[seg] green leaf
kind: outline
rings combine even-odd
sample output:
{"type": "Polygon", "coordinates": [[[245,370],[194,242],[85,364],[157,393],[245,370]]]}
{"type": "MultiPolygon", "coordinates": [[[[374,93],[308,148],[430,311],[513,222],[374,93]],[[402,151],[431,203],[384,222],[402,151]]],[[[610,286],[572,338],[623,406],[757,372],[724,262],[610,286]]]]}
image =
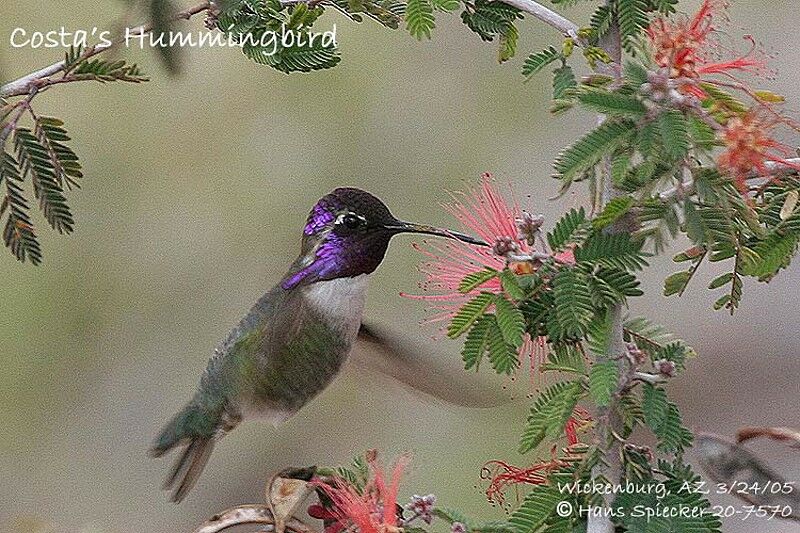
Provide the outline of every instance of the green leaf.
{"type": "Polygon", "coordinates": [[[487,332],[487,342],[488,358],[493,369],[499,374],[512,374],[519,364],[519,360],[518,353],[515,347],[506,341],[504,333],[497,321],[495,314],[495,320],[492,321],[487,332]]]}
{"type": "MultiPolygon", "coordinates": [[[[298,72],[308,72],[332,68],[340,62],[341,58],[338,49],[332,44],[325,46],[321,39],[316,39],[312,45],[289,47],[281,48],[277,54],[272,57],[273,61],[267,61],[269,65],[278,70],[285,73],[298,72]]],[[[306,35],[306,43],[309,37],[306,35]]]]}
{"type": "Polygon", "coordinates": [[[75,223],[57,176],[64,173],[55,169],[58,159],[43,145],[32,131],[26,128],[16,128],[14,135],[14,143],[17,155],[23,175],[30,177],[33,188],[34,195],[39,201],[39,206],[47,221],[58,233],[71,233],[75,223]]]}
{"type": "Polygon", "coordinates": [[[572,68],[567,65],[563,65],[555,70],[553,73],[553,99],[557,100],[565,97],[570,89],[576,88],[577,84],[572,68]]]}
{"type": "Polygon", "coordinates": [[[616,268],[601,267],[597,269],[594,274],[595,278],[601,280],[618,295],[617,300],[623,301],[625,297],[633,297],[642,296],[643,292],[639,287],[640,283],[635,276],[624,270],[616,268]]]}
{"type": "Polygon", "coordinates": [[[544,390],[537,398],[532,407],[527,420],[526,426],[520,441],[520,453],[525,453],[535,448],[548,436],[554,439],[560,436],[568,419],[572,414],[577,403],[584,393],[583,387],[579,381],[566,381],[556,383],[544,390]]]}
{"type": "Polygon", "coordinates": [[[41,247],[37,239],[29,213],[29,207],[23,195],[23,190],[21,186],[22,176],[17,161],[9,154],[0,150],[0,184],[4,185],[5,191],[0,208],[0,215],[7,212],[6,224],[3,233],[4,244],[20,262],[30,261],[33,265],[40,265],[42,258],[41,247]]]}
{"type": "MultiPolygon", "coordinates": [[[[661,326],[654,323],[643,317],[639,317],[625,321],[624,328],[624,332],[626,336],[626,340],[633,340],[641,350],[646,351],[652,355],[658,353],[668,345],[676,342],[684,346],[683,342],[678,340],[661,326]]],[[[695,352],[686,346],[687,353],[691,355],[695,352]]]]}
{"type": "Polygon", "coordinates": [[[563,251],[567,245],[582,242],[591,231],[591,223],[587,220],[585,210],[581,207],[580,209],[572,209],[559,220],[554,227],[551,233],[546,234],[549,246],[555,252],[563,251]]]}
{"type": "Polygon", "coordinates": [[[432,30],[435,28],[435,20],[433,14],[433,8],[429,0],[408,0],[406,7],[406,13],[405,17],[407,29],[411,35],[419,40],[426,38],[430,39],[432,30]]]}
{"type": "Polygon", "coordinates": [[[519,282],[518,276],[510,269],[506,268],[499,275],[503,289],[509,297],[515,300],[523,300],[526,296],[526,292],[522,287],[519,282]]]}
{"type": "Polygon", "coordinates": [[[691,279],[691,272],[687,271],[681,271],[672,274],[665,279],[663,293],[664,296],[669,296],[682,293],[685,289],[691,279]]]}
{"type": "Polygon", "coordinates": [[[431,0],[431,4],[434,9],[440,11],[451,12],[457,10],[461,5],[459,0],[431,0]]]}
{"type": "Polygon", "coordinates": [[[578,101],[585,107],[595,112],[607,115],[629,117],[635,118],[644,116],[647,110],[643,103],[637,97],[630,95],[598,89],[584,89],[578,95],[578,101]]]}
{"type": "Polygon", "coordinates": [[[500,45],[498,55],[498,62],[503,63],[514,57],[516,53],[519,35],[517,28],[514,24],[509,24],[507,30],[500,35],[500,45]]]}
{"type": "Polygon", "coordinates": [[[610,350],[613,325],[611,313],[607,312],[594,319],[590,325],[587,335],[587,344],[591,352],[600,358],[609,356],[609,350],[610,350]]]}
{"type": "Polygon", "coordinates": [[[554,294],[555,312],[555,319],[562,337],[567,338],[582,338],[586,332],[594,312],[588,287],[588,283],[584,275],[576,270],[567,268],[559,271],[553,279],[552,284],[554,294]]]}
{"type": "Polygon", "coordinates": [[[544,362],[541,368],[542,371],[554,371],[574,373],[581,375],[585,375],[585,363],[583,353],[578,349],[576,345],[569,343],[557,343],[552,346],[546,362],[544,362]]]}
{"type": "Polygon", "coordinates": [[[630,52],[632,49],[633,40],[641,34],[644,29],[648,26],[649,21],[646,13],[648,8],[647,0],[617,0],[616,2],[620,33],[622,37],[625,46],[630,52]]]}
{"type": "Polygon", "coordinates": [[[466,336],[462,350],[462,358],[465,364],[465,369],[469,370],[473,368],[477,371],[479,368],[480,362],[487,349],[488,337],[488,333],[493,321],[495,320],[493,316],[489,315],[482,315],[475,323],[466,336]]]}
{"type": "Polygon", "coordinates": [[[495,296],[490,293],[481,293],[468,302],[463,305],[453,317],[447,331],[448,337],[455,338],[468,331],[474,322],[479,319],[494,301],[495,296]]]}
{"type": "Polygon", "coordinates": [[[648,264],[641,249],[642,243],[631,239],[630,234],[624,233],[595,233],[583,244],[575,249],[575,258],[578,263],[595,263],[610,267],[614,267],[626,270],[639,270],[648,264]]]}
{"type": "Polygon", "coordinates": [[[510,26],[521,16],[518,9],[510,5],[488,0],[477,0],[472,4],[473,10],[464,10],[461,15],[462,20],[469,28],[480,36],[483,41],[492,41],[495,36],[503,35],[508,31],[510,26]]]}
{"type": "Polygon", "coordinates": [[[653,431],[659,439],[659,443],[658,447],[661,451],[675,453],[682,453],[684,449],[691,446],[693,439],[693,435],[688,429],[683,426],[682,419],[678,408],[674,403],[669,402],[666,416],[658,430],[653,431]]]}
{"type": "Polygon", "coordinates": [[[567,183],[567,184],[583,173],[595,166],[601,159],[629,141],[636,130],[635,125],[631,122],[626,120],[618,121],[607,120],[598,127],[584,136],[560,154],[554,165],[557,173],[556,177],[567,183]]]}
{"type": "Polygon", "coordinates": [[[589,381],[589,389],[590,395],[597,405],[602,407],[609,405],[614,392],[616,390],[618,379],[618,370],[616,361],[601,361],[594,364],[590,370],[589,381]]]}
{"type": "Polygon", "coordinates": [[[522,312],[502,295],[498,295],[495,301],[495,309],[496,321],[505,342],[515,348],[519,348],[522,344],[525,330],[525,321],[522,312]]]}
{"type": "Polygon", "coordinates": [[[598,230],[609,226],[624,216],[634,206],[634,199],[629,196],[619,196],[609,201],[604,208],[602,212],[595,217],[592,222],[594,229],[598,230]]]}
{"type": "Polygon", "coordinates": [[[599,5],[592,15],[590,20],[590,24],[595,33],[598,38],[607,34],[614,20],[613,13],[609,6],[605,5],[599,5]]]}
{"type": "Polygon", "coordinates": [[[643,65],[637,62],[627,62],[624,70],[625,78],[634,88],[638,89],[642,85],[648,82],[648,71],[643,65]]]}
{"type": "Polygon", "coordinates": [[[798,247],[800,235],[793,233],[788,233],[772,232],[763,240],[758,242],[754,249],[757,255],[757,260],[749,264],[743,265],[743,273],[750,276],[761,278],[768,278],[772,276],[782,269],[788,266],[798,247]]]}
{"type": "Polygon", "coordinates": [[[464,293],[468,293],[492,279],[496,277],[498,273],[495,269],[487,268],[477,272],[471,273],[464,277],[461,281],[458,288],[459,292],[464,293]]]}
{"type": "Polygon", "coordinates": [[[643,386],[642,410],[646,423],[655,434],[660,430],[668,415],[668,409],[669,407],[666,392],[661,388],[645,383],[643,386]]]}
{"type": "Polygon", "coordinates": [[[561,53],[551,46],[539,52],[532,54],[523,62],[522,73],[527,79],[539,72],[548,65],[561,58],[561,53]]]}
{"type": "Polygon", "coordinates": [[[666,155],[673,161],[682,161],[687,155],[690,147],[689,130],[689,125],[687,119],[681,112],[673,110],[667,110],[659,115],[659,129],[661,133],[663,145],[666,151],[666,155]]]}
{"type": "Polygon", "coordinates": [[[710,284],[708,288],[711,289],[716,289],[721,287],[731,282],[734,276],[734,273],[729,272],[721,275],[715,278],[710,284]]]}
{"type": "Polygon", "coordinates": [[[541,485],[535,487],[528,493],[520,506],[514,511],[509,519],[509,523],[515,529],[517,533],[535,533],[554,513],[557,505],[564,497],[555,486],[541,485]]]}

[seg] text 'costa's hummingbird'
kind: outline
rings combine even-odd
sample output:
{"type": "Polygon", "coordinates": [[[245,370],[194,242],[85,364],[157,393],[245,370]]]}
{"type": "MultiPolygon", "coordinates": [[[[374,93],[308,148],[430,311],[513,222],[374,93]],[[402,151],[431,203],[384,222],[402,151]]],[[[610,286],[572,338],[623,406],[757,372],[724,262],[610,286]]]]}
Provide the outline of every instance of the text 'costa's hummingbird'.
{"type": "Polygon", "coordinates": [[[300,254],[278,285],[263,295],[215,351],[208,364],[193,399],[164,428],[150,451],[157,457],[176,447],[185,447],[165,483],[175,502],[181,501],[192,487],[206,464],[215,442],[245,419],[262,418],[277,424],[293,415],[328,385],[337,374],[355,342],[362,320],[368,277],[382,262],[391,238],[398,233],[422,233],[460,240],[477,245],[486,245],[481,241],[461,233],[401,221],[395,218],[381,200],[366,192],[355,188],[338,188],[318,201],[311,211],[304,227],[300,254]]]}

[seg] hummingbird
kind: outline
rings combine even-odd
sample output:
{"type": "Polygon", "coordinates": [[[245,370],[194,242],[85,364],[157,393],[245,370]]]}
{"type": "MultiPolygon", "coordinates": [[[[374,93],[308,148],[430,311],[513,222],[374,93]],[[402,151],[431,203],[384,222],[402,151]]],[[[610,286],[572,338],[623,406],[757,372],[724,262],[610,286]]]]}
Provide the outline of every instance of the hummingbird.
{"type": "Polygon", "coordinates": [[[183,448],[164,484],[174,502],[181,502],[193,486],[207,463],[216,442],[245,420],[266,420],[276,425],[291,417],[329,385],[339,372],[357,338],[362,322],[368,279],[383,260],[391,238],[400,233],[428,234],[485,246],[483,241],[458,232],[402,221],[394,217],[382,201],[368,192],[355,188],[337,188],[319,200],[311,210],[303,230],[300,254],[277,285],[264,294],[216,348],[201,378],[199,386],[191,401],[164,427],[151,448],[151,455],[160,457],[174,448],[183,448]]]}

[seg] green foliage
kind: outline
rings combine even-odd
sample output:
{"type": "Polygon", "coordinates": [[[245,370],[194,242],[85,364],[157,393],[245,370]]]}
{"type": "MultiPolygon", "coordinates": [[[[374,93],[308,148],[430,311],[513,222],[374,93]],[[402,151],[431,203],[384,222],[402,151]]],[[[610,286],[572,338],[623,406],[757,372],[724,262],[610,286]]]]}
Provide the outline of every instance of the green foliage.
{"type": "Polygon", "coordinates": [[[448,327],[447,334],[449,338],[455,338],[467,332],[475,321],[479,319],[494,301],[495,297],[490,293],[483,292],[464,304],[453,317],[448,327]]]}
{"type": "Polygon", "coordinates": [[[564,497],[555,486],[544,485],[535,487],[528,493],[520,506],[514,511],[509,519],[509,523],[517,533],[533,533],[539,530],[555,511],[557,505],[564,497]]]}
{"type": "Polygon", "coordinates": [[[669,346],[675,345],[680,347],[683,352],[682,358],[693,356],[694,352],[690,347],[686,346],[684,342],[665,330],[662,326],[656,324],[643,317],[639,317],[626,321],[623,328],[626,342],[634,342],[639,348],[649,354],[652,360],[656,360],[661,358],[669,346]]]}
{"type": "Polygon", "coordinates": [[[534,75],[552,63],[562,58],[562,53],[551,46],[539,52],[532,54],[525,59],[522,69],[522,74],[529,79],[534,75]]]}
{"type": "Polygon", "coordinates": [[[504,341],[515,348],[519,348],[523,341],[523,337],[525,330],[525,321],[522,312],[502,295],[495,298],[495,308],[496,322],[504,341]]]}
{"type": "Polygon", "coordinates": [[[575,257],[578,263],[590,263],[612,268],[616,268],[624,270],[638,270],[647,265],[644,254],[641,249],[643,243],[635,241],[626,233],[607,233],[599,232],[593,234],[581,245],[575,249],[575,257]]]}
{"type": "Polygon", "coordinates": [[[629,196],[620,196],[610,200],[605,206],[602,212],[595,217],[592,221],[592,225],[596,231],[608,227],[628,213],[634,204],[634,199],[629,196]]]}
{"type": "Polygon", "coordinates": [[[577,98],[581,105],[592,111],[606,115],[612,116],[627,117],[635,118],[644,116],[647,110],[645,106],[641,100],[635,96],[618,92],[609,91],[604,89],[595,89],[585,88],[578,93],[577,98]]]}
{"type": "Polygon", "coordinates": [[[550,336],[555,339],[574,338],[583,338],[593,317],[594,311],[588,286],[588,282],[584,274],[575,269],[562,269],[553,279],[552,283],[554,296],[555,312],[551,315],[551,319],[548,325],[550,336]]]}
{"type": "Polygon", "coordinates": [[[408,0],[406,7],[406,28],[412,36],[420,40],[424,38],[430,39],[431,33],[435,26],[435,20],[433,14],[433,7],[428,0],[408,0]]]}
{"type": "Polygon", "coordinates": [[[510,324],[505,324],[505,331],[499,322],[499,315],[494,315],[495,320],[491,320],[486,336],[487,355],[492,368],[499,374],[512,374],[519,364],[519,360],[517,350],[515,346],[506,340],[506,336],[514,334],[516,325],[510,324]]]}
{"type": "Polygon", "coordinates": [[[680,453],[692,444],[693,437],[691,432],[682,425],[682,420],[679,410],[675,404],[667,400],[666,394],[663,389],[644,383],[643,390],[642,409],[646,423],[659,440],[658,448],[664,452],[680,453]]]}
{"type": "Polygon", "coordinates": [[[562,434],[564,426],[574,410],[577,403],[585,393],[583,386],[580,381],[565,381],[553,384],[541,393],[537,398],[532,407],[528,417],[526,426],[520,441],[520,453],[524,453],[537,447],[546,437],[557,438],[562,434]]]}
{"type": "Polygon", "coordinates": [[[505,293],[511,298],[515,300],[523,300],[526,296],[526,290],[521,285],[518,276],[510,269],[506,268],[501,272],[499,274],[501,285],[505,293]]]}
{"type": "Polygon", "coordinates": [[[74,221],[66,202],[57,174],[64,174],[55,168],[59,161],[46,147],[42,145],[32,131],[26,128],[17,128],[14,137],[14,144],[18,161],[24,177],[28,177],[31,181],[35,198],[39,201],[39,206],[47,221],[51,226],[60,233],[71,233],[74,221]]]}
{"type": "Polygon", "coordinates": [[[476,321],[474,325],[467,333],[462,350],[462,358],[465,364],[465,369],[469,370],[473,368],[478,371],[481,360],[487,349],[488,337],[489,330],[492,326],[492,322],[496,319],[491,315],[484,315],[476,321]]]}
{"type": "Polygon", "coordinates": [[[566,188],[575,179],[598,164],[604,156],[608,155],[623,145],[631,139],[632,134],[636,131],[634,123],[627,120],[608,120],[584,136],[571,146],[559,154],[555,162],[556,177],[561,180],[566,188]]]}
{"type": "Polygon", "coordinates": [[[542,371],[553,371],[566,372],[581,375],[586,375],[584,356],[576,344],[566,343],[556,343],[551,349],[547,360],[542,366],[542,371]]]}
{"type": "Polygon", "coordinates": [[[465,3],[465,9],[461,14],[462,20],[466,26],[481,37],[485,41],[493,41],[495,37],[499,37],[500,46],[497,60],[502,63],[513,57],[516,51],[518,36],[518,31],[515,25],[515,21],[522,18],[521,12],[517,8],[504,3],[487,0],[477,0],[473,3],[465,3]]]}
{"type": "Polygon", "coordinates": [[[625,47],[629,52],[633,50],[633,44],[635,40],[648,25],[649,21],[647,14],[649,7],[647,0],[616,0],[614,4],[616,8],[619,24],[620,33],[625,47]]]}
{"type": "Polygon", "coordinates": [[[662,137],[662,142],[667,156],[674,161],[679,161],[686,157],[690,148],[689,127],[688,121],[684,115],[678,111],[673,110],[669,110],[660,114],[658,118],[659,129],[662,137]]]}
{"type": "Polygon", "coordinates": [[[499,275],[495,269],[487,268],[483,270],[469,274],[462,279],[459,285],[459,292],[464,293],[468,293],[499,275]]]}
{"type": "Polygon", "coordinates": [[[19,261],[23,262],[27,260],[36,265],[40,264],[42,259],[41,248],[36,236],[29,213],[29,208],[23,194],[22,184],[22,178],[17,161],[9,154],[5,152],[0,152],[0,186],[4,186],[4,194],[0,208],[0,216],[6,215],[6,222],[3,233],[4,243],[19,261]]]}
{"type": "Polygon", "coordinates": [[[599,361],[592,365],[589,377],[589,391],[592,398],[598,406],[608,406],[616,389],[618,380],[618,369],[617,362],[613,360],[599,361]]]}
{"type": "Polygon", "coordinates": [[[569,91],[577,86],[577,84],[574,73],[571,67],[567,65],[563,65],[553,71],[553,98],[556,100],[566,97],[569,91]]]}
{"type": "Polygon", "coordinates": [[[551,232],[547,234],[547,240],[549,245],[552,250],[557,252],[562,251],[572,244],[581,244],[591,232],[592,223],[588,221],[584,208],[576,209],[573,208],[558,221],[551,232]]]}

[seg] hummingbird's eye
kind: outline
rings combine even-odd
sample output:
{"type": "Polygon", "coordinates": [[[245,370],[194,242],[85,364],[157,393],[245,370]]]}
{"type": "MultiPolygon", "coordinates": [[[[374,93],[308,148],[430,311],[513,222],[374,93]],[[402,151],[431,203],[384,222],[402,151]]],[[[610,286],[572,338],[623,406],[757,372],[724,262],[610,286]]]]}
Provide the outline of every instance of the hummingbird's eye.
{"type": "Polygon", "coordinates": [[[355,230],[364,225],[366,221],[361,217],[353,213],[347,213],[341,217],[339,223],[345,227],[350,230],[355,230]]]}

